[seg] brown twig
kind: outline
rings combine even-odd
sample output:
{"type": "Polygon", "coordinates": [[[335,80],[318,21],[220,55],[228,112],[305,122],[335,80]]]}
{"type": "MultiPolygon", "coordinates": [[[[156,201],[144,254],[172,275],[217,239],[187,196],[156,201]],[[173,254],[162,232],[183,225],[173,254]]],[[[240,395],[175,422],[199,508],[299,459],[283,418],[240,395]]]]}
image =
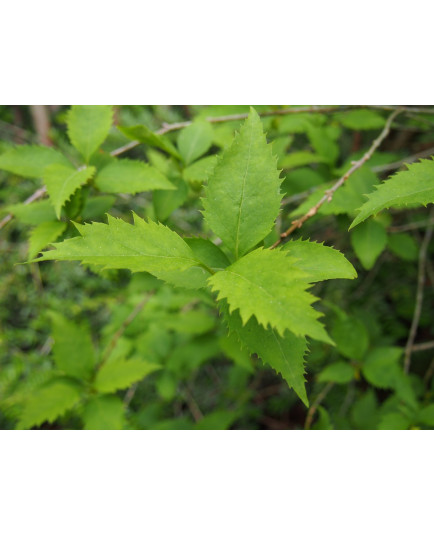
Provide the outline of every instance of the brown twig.
{"type": "Polygon", "coordinates": [[[332,200],[334,194],[348,179],[353,173],[364,165],[368,161],[390,132],[391,125],[396,116],[404,111],[401,107],[392,113],[388,119],[383,130],[377,138],[373,142],[369,150],[364,154],[362,158],[354,162],[351,168],[335,183],[333,187],[326,191],[323,197],[302,217],[292,222],[291,226],[288,230],[281,234],[280,239],[269,248],[273,249],[280,245],[282,241],[303,225],[308,220],[317,214],[322,205],[332,200]]]}
{"type": "Polygon", "coordinates": [[[381,173],[401,168],[404,164],[410,164],[416,161],[421,158],[425,158],[434,154],[434,147],[429,148],[423,151],[407,157],[403,159],[393,163],[387,164],[380,166],[375,166],[370,169],[375,173],[381,173]]]}
{"type": "Polygon", "coordinates": [[[432,349],[434,349],[434,341],[428,341],[430,342],[422,343],[421,343],[413,345],[412,350],[414,352],[424,351],[432,349]]]}
{"type": "MultiPolygon", "coordinates": [[[[426,270],[427,252],[433,233],[434,225],[430,225],[427,229],[419,251],[418,276],[415,307],[411,326],[405,350],[404,371],[408,375],[411,363],[411,357],[421,315],[423,302],[425,279],[426,281],[426,270]]],[[[430,216],[434,216],[434,209],[432,209],[430,215],[430,216]]]]}
{"type": "Polygon", "coordinates": [[[314,416],[318,408],[327,395],[335,385],[333,382],[329,382],[319,394],[311,406],[307,414],[305,425],[305,430],[309,430],[312,424],[314,416]]]}

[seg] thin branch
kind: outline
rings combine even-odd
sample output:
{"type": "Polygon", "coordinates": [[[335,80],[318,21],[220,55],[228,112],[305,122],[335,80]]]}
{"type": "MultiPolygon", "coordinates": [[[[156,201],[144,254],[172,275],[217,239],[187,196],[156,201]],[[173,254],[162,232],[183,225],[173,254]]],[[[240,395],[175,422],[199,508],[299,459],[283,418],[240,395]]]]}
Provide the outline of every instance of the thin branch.
{"type": "MultiPolygon", "coordinates": [[[[433,234],[434,225],[432,225],[427,228],[419,253],[418,278],[415,307],[411,326],[405,350],[404,371],[408,375],[411,363],[411,357],[414,343],[417,333],[422,310],[424,292],[424,288],[426,277],[426,265],[428,248],[433,234]]],[[[434,217],[434,209],[432,209],[430,215],[434,217]]]]}
{"type": "Polygon", "coordinates": [[[430,219],[428,220],[421,221],[419,222],[415,222],[400,226],[393,226],[388,228],[388,231],[394,233],[407,232],[405,231],[415,230],[420,228],[424,228],[431,225],[434,225],[434,219],[430,219]]]}
{"type": "Polygon", "coordinates": [[[425,158],[434,154],[434,146],[428,149],[405,158],[399,161],[384,165],[380,166],[375,166],[370,169],[375,173],[381,173],[401,168],[404,164],[410,164],[416,161],[421,158],[425,158]]]}
{"type": "Polygon", "coordinates": [[[310,429],[316,412],[318,408],[327,395],[335,385],[333,382],[329,382],[319,394],[311,406],[307,414],[305,425],[305,431],[310,429]]]}
{"type": "Polygon", "coordinates": [[[153,291],[147,295],[142,300],[124,321],[118,330],[114,334],[102,356],[99,366],[100,367],[105,363],[115,348],[120,338],[124,333],[128,327],[134,320],[143,309],[153,294],[153,291]]]}
{"type": "Polygon", "coordinates": [[[309,210],[304,216],[292,222],[291,227],[285,232],[281,234],[280,238],[270,249],[276,248],[285,239],[304,224],[308,220],[317,214],[322,205],[332,200],[334,194],[348,179],[353,173],[364,165],[368,161],[390,132],[391,125],[396,116],[403,112],[402,107],[393,112],[388,119],[383,130],[377,138],[373,142],[369,150],[365,153],[361,159],[353,163],[352,167],[335,183],[333,187],[326,191],[324,196],[318,201],[316,205],[309,210]]]}
{"type": "MultiPolygon", "coordinates": [[[[29,197],[23,202],[24,205],[28,205],[44,196],[46,192],[46,188],[45,186],[37,190],[29,197]]],[[[0,229],[2,229],[7,223],[13,219],[14,215],[13,214],[9,214],[3,218],[0,222],[0,229]]]]}
{"type": "Polygon", "coordinates": [[[434,341],[429,341],[431,342],[422,343],[413,345],[412,350],[412,352],[426,351],[427,350],[434,349],[434,341]]]}

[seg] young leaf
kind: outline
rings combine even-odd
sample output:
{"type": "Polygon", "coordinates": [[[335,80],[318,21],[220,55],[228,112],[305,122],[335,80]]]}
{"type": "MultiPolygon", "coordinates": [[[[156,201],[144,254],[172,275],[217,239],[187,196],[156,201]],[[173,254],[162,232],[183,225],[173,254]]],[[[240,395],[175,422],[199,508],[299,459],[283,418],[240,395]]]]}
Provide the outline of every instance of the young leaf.
{"type": "Polygon", "coordinates": [[[58,313],[50,312],[53,328],[52,336],[54,340],[53,354],[53,358],[59,370],[74,378],[88,380],[92,375],[96,361],[95,351],[93,346],[89,329],[86,325],[77,325],[68,320],[58,313]]]}
{"type": "Polygon", "coordinates": [[[74,192],[88,181],[95,174],[95,168],[91,166],[81,170],[77,170],[71,166],[67,167],[59,164],[54,164],[44,169],[43,177],[50,199],[55,209],[57,218],[60,218],[61,209],[67,200],[71,197],[74,192]]]}
{"type": "Polygon", "coordinates": [[[387,234],[385,228],[378,222],[370,220],[351,233],[351,242],[355,252],[361,263],[366,270],[370,270],[374,265],[377,259],[387,245],[387,234]]]}
{"type": "Polygon", "coordinates": [[[342,278],[347,279],[353,279],[357,277],[357,273],[351,264],[340,251],[316,242],[298,240],[289,241],[281,249],[289,254],[292,260],[292,265],[297,267],[306,272],[306,281],[311,283],[325,280],[342,278]]]}
{"type": "Polygon", "coordinates": [[[251,318],[244,326],[239,312],[235,311],[230,315],[228,305],[222,303],[221,308],[230,332],[235,333],[243,347],[247,347],[251,353],[255,353],[267,364],[280,374],[287,383],[297,394],[306,406],[309,406],[305,388],[304,367],[304,356],[307,351],[307,344],[305,338],[299,338],[288,332],[282,337],[273,329],[266,329],[257,323],[256,318],[251,318]]]}
{"type": "Polygon", "coordinates": [[[179,152],[186,165],[188,165],[207,152],[211,146],[213,138],[213,130],[211,125],[208,121],[197,120],[189,126],[181,131],[178,137],[178,146],[179,152]]]}
{"type": "Polygon", "coordinates": [[[102,366],[97,375],[94,384],[95,388],[102,393],[113,393],[118,390],[126,388],[135,383],[143,379],[144,377],[161,368],[159,364],[143,361],[139,359],[130,359],[126,360],[108,361],[102,366]]]}
{"type": "Polygon", "coordinates": [[[67,226],[66,222],[53,221],[49,221],[40,224],[31,231],[29,241],[28,260],[32,260],[37,254],[49,244],[53,242],[63,233],[67,226]]]}
{"type": "Polygon", "coordinates": [[[138,126],[124,127],[119,126],[118,129],[128,138],[153,147],[159,148],[177,159],[181,158],[178,152],[171,142],[163,136],[155,133],[144,125],[136,125],[138,126]]]}
{"type": "Polygon", "coordinates": [[[171,190],[175,189],[171,182],[160,172],[155,168],[143,162],[133,160],[123,159],[114,162],[106,166],[99,172],[95,179],[95,185],[100,191],[110,193],[121,193],[134,194],[141,192],[159,189],[164,190],[171,190]]]}
{"type": "Polygon", "coordinates": [[[256,112],[252,109],[248,118],[230,147],[224,152],[223,156],[218,162],[206,188],[206,197],[203,201],[205,218],[211,228],[231,251],[236,259],[245,254],[268,235],[279,212],[281,198],[279,173],[276,167],[276,158],[272,153],[271,146],[267,144],[260,119],[256,112]]]}
{"type": "Polygon", "coordinates": [[[40,425],[45,422],[51,423],[70,409],[80,400],[81,394],[80,390],[77,385],[70,381],[58,379],[54,381],[32,394],[27,401],[23,410],[17,427],[20,429],[27,429],[40,425]]]}
{"type": "Polygon", "coordinates": [[[112,106],[92,105],[73,105],[68,113],[67,119],[68,135],[72,144],[81,154],[87,163],[93,154],[101,145],[105,140],[110,130],[113,119],[113,111],[112,106]]]}
{"type": "Polygon", "coordinates": [[[106,268],[119,269],[128,269],[134,272],[148,272],[163,279],[166,273],[182,272],[192,267],[200,266],[200,262],[196,260],[191,249],[180,236],[163,225],[145,221],[134,214],[135,225],[130,225],[122,220],[108,216],[108,224],[96,223],[81,225],[76,225],[82,237],[70,239],[60,243],[54,244],[55,250],[44,252],[42,257],[36,260],[78,260],[85,264],[101,265],[106,268]]]}
{"type": "Polygon", "coordinates": [[[392,207],[403,207],[409,205],[421,205],[425,206],[430,203],[434,203],[434,159],[429,160],[421,160],[420,162],[409,165],[407,170],[399,172],[384,182],[372,193],[367,195],[368,201],[359,209],[359,213],[351,225],[350,229],[354,227],[371,216],[376,214],[382,210],[392,207]]]}
{"type": "Polygon", "coordinates": [[[92,398],[85,406],[83,412],[84,430],[123,430],[124,412],[124,406],[121,400],[115,396],[106,395],[92,398]]]}
{"type": "Polygon", "coordinates": [[[266,328],[270,325],[283,337],[287,329],[291,331],[298,336],[308,335],[315,339],[330,343],[331,341],[324,328],[318,321],[320,314],[310,306],[317,299],[307,292],[306,273],[293,265],[290,258],[281,250],[272,250],[256,249],[223,271],[218,272],[209,279],[209,283],[213,290],[218,292],[218,300],[227,299],[231,313],[238,308],[244,324],[253,316],[266,328]]]}
{"type": "Polygon", "coordinates": [[[0,156],[0,169],[25,177],[32,178],[38,178],[42,177],[44,171],[47,166],[55,164],[67,166],[72,165],[62,154],[51,148],[43,146],[37,146],[23,145],[15,148],[1,155],[0,156]]]}

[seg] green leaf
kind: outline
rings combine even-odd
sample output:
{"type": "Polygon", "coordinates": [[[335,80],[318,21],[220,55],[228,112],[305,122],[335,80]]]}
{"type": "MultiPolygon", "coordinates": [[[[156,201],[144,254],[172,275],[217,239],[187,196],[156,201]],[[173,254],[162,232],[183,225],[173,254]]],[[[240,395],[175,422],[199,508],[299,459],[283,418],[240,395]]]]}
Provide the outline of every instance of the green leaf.
{"type": "Polygon", "coordinates": [[[252,317],[244,326],[238,310],[230,314],[228,304],[222,303],[221,309],[230,332],[236,335],[243,347],[248,348],[250,352],[258,354],[264,363],[272,367],[287,382],[288,386],[294,390],[306,406],[309,406],[305,388],[304,367],[304,357],[307,351],[307,344],[305,338],[299,338],[288,332],[282,337],[273,329],[265,329],[252,317]]]}
{"type": "Polygon", "coordinates": [[[387,234],[385,228],[378,222],[371,220],[356,228],[356,230],[351,233],[351,242],[355,252],[365,270],[370,270],[374,265],[380,254],[383,252],[387,245],[387,234]]]}
{"type": "Polygon", "coordinates": [[[386,120],[377,112],[373,110],[363,110],[359,109],[346,112],[339,113],[334,116],[344,127],[354,130],[374,130],[383,128],[386,120]]]}
{"type": "Polygon", "coordinates": [[[204,215],[210,227],[238,259],[268,235],[279,212],[281,198],[279,173],[276,168],[276,158],[272,153],[271,146],[267,144],[260,119],[256,112],[252,109],[248,118],[230,147],[224,152],[223,156],[218,162],[213,175],[209,178],[206,190],[206,197],[203,202],[205,208],[204,215]]]}
{"type": "Polygon", "coordinates": [[[338,317],[334,322],[331,333],[337,349],[340,354],[348,358],[356,361],[361,359],[367,351],[369,344],[369,334],[363,323],[358,319],[354,317],[348,317],[338,317]]]}
{"type": "Polygon", "coordinates": [[[378,405],[374,390],[369,390],[355,402],[351,410],[351,417],[357,429],[364,430],[373,430],[377,428],[379,418],[378,415],[378,405]]]}
{"type": "Polygon", "coordinates": [[[112,106],[92,105],[73,105],[68,113],[67,118],[68,135],[72,144],[81,154],[87,163],[93,154],[102,144],[105,140],[111,128],[113,120],[113,111],[112,106]]]}
{"type": "Polygon", "coordinates": [[[282,250],[265,250],[260,248],[250,253],[223,271],[218,272],[209,279],[209,283],[213,290],[218,292],[218,300],[227,299],[231,313],[238,308],[244,325],[253,315],[266,329],[270,324],[282,337],[287,329],[291,331],[298,336],[308,335],[315,339],[332,343],[324,328],[317,320],[321,315],[310,306],[317,299],[307,292],[306,273],[292,265],[291,259],[282,250]]]}
{"type": "Polygon", "coordinates": [[[419,411],[418,416],[418,421],[427,426],[434,427],[434,404],[431,404],[419,411]]]}
{"type": "Polygon", "coordinates": [[[124,406],[121,400],[115,396],[105,395],[107,396],[93,397],[85,406],[83,412],[84,430],[123,430],[124,412],[124,406]]]}
{"type": "Polygon", "coordinates": [[[100,265],[109,269],[128,269],[134,272],[148,272],[164,280],[166,274],[170,277],[171,273],[177,272],[181,273],[189,268],[200,266],[191,249],[180,236],[163,225],[145,221],[134,214],[135,225],[131,225],[119,219],[108,216],[108,224],[96,223],[81,225],[76,224],[81,236],[60,243],[54,244],[55,250],[46,252],[38,260],[78,260],[85,264],[91,264],[100,265]]]}
{"type": "Polygon", "coordinates": [[[63,233],[67,226],[66,222],[52,221],[48,221],[40,224],[31,231],[29,241],[28,260],[32,260],[37,254],[49,244],[53,242],[63,233]]]}
{"type": "Polygon", "coordinates": [[[46,222],[50,222],[56,219],[56,215],[53,207],[50,201],[46,199],[34,203],[28,204],[21,203],[21,204],[10,205],[1,212],[10,212],[21,222],[26,224],[35,225],[46,222]]]}
{"type": "Polygon", "coordinates": [[[189,245],[193,252],[196,259],[214,271],[228,267],[230,263],[226,256],[222,251],[222,250],[209,240],[193,237],[195,238],[186,238],[185,242],[189,245]]]}
{"type": "Polygon", "coordinates": [[[406,416],[400,413],[388,413],[382,417],[378,426],[378,430],[407,430],[411,424],[410,419],[406,416]]]}
{"type": "Polygon", "coordinates": [[[142,379],[153,372],[161,368],[160,364],[147,362],[140,359],[123,360],[109,361],[103,364],[96,377],[94,385],[97,390],[102,393],[112,393],[118,390],[126,388],[142,379]]]}
{"type": "Polygon", "coordinates": [[[89,329],[86,325],[78,325],[68,320],[58,313],[50,312],[53,328],[52,336],[54,340],[53,354],[53,358],[59,370],[74,378],[86,380],[90,379],[96,363],[96,357],[89,329]]]}
{"type": "Polygon", "coordinates": [[[354,227],[371,216],[376,214],[382,210],[394,207],[404,207],[410,205],[421,205],[426,206],[430,203],[434,203],[434,159],[429,160],[421,160],[420,162],[409,165],[407,170],[399,172],[377,187],[375,191],[367,196],[369,200],[359,209],[359,213],[351,225],[350,229],[354,227]]]}
{"type": "Polygon", "coordinates": [[[306,272],[306,281],[311,283],[330,279],[353,279],[357,277],[357,273],[351,264],[340,251],[316,242],[298,240],[289,241],[281,249],[289,254],[292,260],[292,265],[297,267],[306,272]]]}
{"type": "Polygon", "coordinates": [[[55,209],[56,215],[60,219],[61,209],[67,200],[69,200],[73,193],[90,179],[94,174],[96,170],[93,166],[78,170],[71,166],[67,167],[62,165],[54,164],[44,169],[43,177],[50,199],[55,209]]]}
{"type": "Polygon", "coordinates": [[[119,126],[118,129],[128,138],[150,146],[158,148],[173,156],[178,159],[181,158],[178,152],[171,142],[163,136],[155,133],[144,125],[136,125],[138,126],[124,127],[119,126]]]}
{"type": "Polygon", "coordinates": [[[417,261],[419,253],[419,248],[417,243],[415,239],[410,235],[406,233],[393,233],[388,236],[388,248],[396,255],[400,258],[407,261],[417,261]]]}
{"type": "Polygon", "coordinates": [[[176,209],[183,205],[187,199],[189,190],[187,185],[182,178],[173,176],[171,177],[172,189],[168,191],[164,190],[158,190],[153,193],[153,202],[156,215],[159,221],[164,221],[168,219],[176,209]]]}
{"type": "Polygon", "coordinates": [[[318,379],[321,382],[332,382],[341,384],[345,384],[350,382],[354,377],[354,368],[349,363],[343,362],[336,362],[325,367],[323,371],[319,374],[318,379]]]}
{"type": "Polygon", "coordinates": [[[201,159],[195,162],[191,165],[187,167],[183,170],[183,176],[186,181],[193,185],[200,184],[208,181],[208,179],[213,173],[217,164],[218,160],[216,156],[210,156],[201,159]]]}
{"type": "Polygon", "coordinates": [[[208,151],[212,144],[213,138],[213,128],[209,122],[201,120],[196,120],[189,126],[181,131],[178,137],[178,146],[179,152],[186,165],[190,164],[208,151]]]}
{"type": "Polygon", "coordinates": [[[402,354],[402,349],[398,347],[377,347],[371,352],[367,356],[363,365],[362,371],[367,381],[376,387],[384,389],[393,389],[396,384],[396,379],[400,374],[401,370],[398,364],[402,354]]]}
{"type": "Polygon", "coordinates": [[[25,177],[32,178],[38,178],[42,177],[44,171],[47,166],[55,164],[67,166],[72,165],[62,154],[51,148],[43,146],[37,146],[23,145],[15,148],[1,155],[0,156],[0,169],[25,177]]]}
{"type": "Polygon", "coordinates": [[[39,389],[29,397],[24,407],[17,427],[20,429],[28,429],[43,424],[45,421],[50,423],[54,421],[78,403],[81,396],[81,392],[77,385],[66,380],[56,380],[39,389]]]}
{"type": "Polygon", "coordinates": [[[103,168],[98,174],[95,179],[95,186],[103,192],[112,193],[118,193],[135,194],[139,192],[154,190],[172,190],[176,188],[173,185],[160,171],[146,163],[134,160],[122,159],[114,162],[103,168]]]}
{"type": "Polygon", "coordinates": [[[203,417],[195,426],[195,430],[228,430],[233,424],[239,416],[235,411],[222,410],[218,410],[203,417]]]}

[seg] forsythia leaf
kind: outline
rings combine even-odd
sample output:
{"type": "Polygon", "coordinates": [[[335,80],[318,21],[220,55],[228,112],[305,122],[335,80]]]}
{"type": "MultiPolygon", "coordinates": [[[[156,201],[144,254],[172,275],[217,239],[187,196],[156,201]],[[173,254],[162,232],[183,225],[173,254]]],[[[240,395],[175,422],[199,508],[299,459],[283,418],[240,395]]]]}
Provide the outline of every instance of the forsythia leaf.
{"type": "Polygon", "coordinates": [[[67,119],[68,135],[72,144],[82,155],[87,163],[93,153],[99,148],[106,138],[112,125],[113,117],[113,111],[112,106],[92,105],[73,105],[68,113],[67,119]]]}
{"type": "Polygon", "coordinates": [[[344,279],[353,279],[357,277],[357,273],[351,264],[340,251],[316,242],[304,241],[301,239],[291,241],[284,245],[281,249],[286,252],[293,260],[292,265],[297,267],[306,272],[306,281],[311,283],[330,279],[346,278],[344,279]]]}
{"type": "Polygon", "coordinates": [[[89,329],[86,325],[76,325],[59,314],[50,311],[53,327],[52,336],[54,340],[53,354],[53,358],[59,370],[74,378],[88,380],[92,375],[96,361],[95,351],[93,346],[89,329]]]}
{"type": "Polygon", "coordinates": [[[126,388],[142,379],[151,373],[162,368],[159,364],[147,362],[137,359],[131,359],[127,360],[123,360],[109,361],[104,364],[99,371],[96,377],[94,385],[97,390],[102,393],[112,393],[118,390],[126,388]]]}
{"type": "Polygon", "coordinates": [[[42,177],[44,171],[47,166],[54,164],[69,166],[71,165],[67,159],[60,153],[51,148],[43,146],[29,146],[23,145],[15,148],[1,155],[0,156],[0,169],[25,177],[34,178],[38,178],[42,177]]]}
{"type": "Polygon", "coordinates": [[[83,412],[84,428],[86,430],[119,430],[123,429],[124,411],[124,406],[121,400],[115,396],[108,395],[92,398],[86,405],[83,412]]]}
{"type": "Polygon", "coordinates": [[[136,125],[138,126],[126,127],[117,127],[121,132],[130,139],[134,140],[147,145],[158,148],[179,159],[180,155],[171,142],[163,136],[152,131],[144,125],[136,125]]]}
{"type": "Polygon", "coordinates": [[[367,195],[368,201],[359,209],[359,213],[351,225],[350,229],[354,227],[371,216],[376,214],[382,210],[392,207],[403,207],[407,205],[426,205],[430,203],[434,203],[434,159],[429,160],[421,160],[420,162],[409,165],[407,170],[399,172],[384,182],[372,193],[367,195]]]}
{"type": "Polygon", "coordinates": [[[20,420],[17,427],[20,429],[27,429],[34,426],[38,426],[45,422],[51,423],[71,408],[80,400],[81,394],[80,389],[72,382],[64,380],[55,380],[48,385],[41,388],[29,397],[22,412],[20,420]]]}
{"type": "Polygon", "coordinates": [[[53,221],[49,221],[40,224],[31,231],[29,241],[28,259],[31,260],[44,248],[55,240],[63,233],[67,226],[66,222],[53,221]]]}
{"type": "Polygon", "coordinates": [[[204,215],[210,227],[238,259],[268,235],[279,212],[281,198],[279,173],[276,167],[276,158],[272,153],[271,145],[267,145],[260,118],[257,113],[252,109],[248,118],[230,147],[224,152],[223,156],[218,162],[206,188],[206,197],[203,201],[205,210],[204,215]]]}
{"type": "Polygon", "coordinates": [[[124,193],[133,194],[146,191],[159,189],[166,190],[171,190],[175,189],[171,182],[156,168],[149,165],[143,162],[133,160],[123,159],[109,164],[100,171],[95,179],[95,185],[100,191],[111,193],[124,193]]]}
{"type": "Polygon", "coordinates": [[[223,271],[218,272],[209,279],[209,283],[213,290],[218,292],[218,300],[228,299],[230,313],[239,308],[244,325],[253,315],[266,329],[269,324],[283,337],[287,329],[299,336],[308,335],[315,339],[330,343],[331,341],[324,328],[318,321],[321,314],[310,306],[317,299],[307,292],[306,273],[293,265],[290,258],[282,250],[265,250],[261,248],[253,251],[223,271]]]}
{"type": "Polygon", "coordinates": [[[290,388],[294,390],[306,406],[309,405],[305,389],[304,368],[304,356],[307,351],[307,344],[305,338],[299,338],[287,332],[283,338],[273,329],[265,329],[252,317],[244,326],[238,310],[229,315],[229,309],[225,303],[222,307],[226,322],[230,331],[235,333],[242,345],[248,348],[251,353],[257,353],[260,358],[282,376],[290,388]]]}
{"type": "Polygon", "coordinates": [[[82,236],[54,244],[56,250],[44,252],[42,257],[36,260],[79,260],[86,264],[94,264],[114,269],[128,269],[134,272],[145,271],[163,279],[165,274],[184,271],[190,268],[200,266],[200,262],[196,260],[191,249],[180,236],[163,225],[145,221],[134,214],[135,225],[130,225],[122,220],[108,216],[108,224],[95,223],[76,226],[82,236]]]}
{"type": "Polygon", "coordinates": [[[208,151],[211,146],[213,138],[213,130],[211,125],[208,121],[198,120],[186,128],[182,130],[178,137],[178,147],[180,154],[186,165],[188,165],[208,151]]]}
{"type": "Polygon", "coordinates": [[[53,164],[44,170],[43,177],[50,199],[55,209],[56,215],[60,219],[61,209],[65,203],[78,188],[86,183],[95,173],[95,168],[91,166],[81,170],[57,164],[53,164]]]}

